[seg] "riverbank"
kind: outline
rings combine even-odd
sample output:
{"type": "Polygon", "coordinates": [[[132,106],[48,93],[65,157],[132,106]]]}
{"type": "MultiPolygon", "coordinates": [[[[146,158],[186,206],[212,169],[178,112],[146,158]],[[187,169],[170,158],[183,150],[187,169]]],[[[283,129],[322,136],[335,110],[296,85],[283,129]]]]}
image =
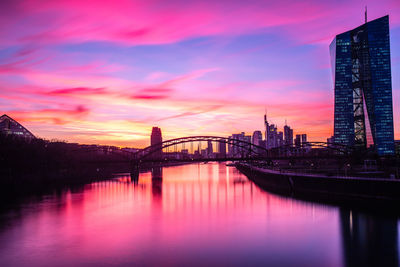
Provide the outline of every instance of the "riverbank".
{"type": "Polygon", "coordinates": [[[284,172],[237,163],[236,168],[251,180],[265,190],[282,195],[310,201],[346,206],[378,210],[393,211],[400,202],[400,181],[392,179],[380,179],[357,177],[345,177],[327,176],[316,174],[309,174],[289,172],[284,172]]]}

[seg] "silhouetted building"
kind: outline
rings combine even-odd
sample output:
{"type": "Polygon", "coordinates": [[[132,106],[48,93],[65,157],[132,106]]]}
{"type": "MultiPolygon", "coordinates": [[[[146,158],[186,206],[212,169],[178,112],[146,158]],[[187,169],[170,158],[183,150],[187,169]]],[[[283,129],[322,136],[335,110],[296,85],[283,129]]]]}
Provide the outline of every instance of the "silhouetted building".
{"type": "Polygon", "coordinates": [[[284,137],[283,132],[279,131],[277,134],[276,141],[276,147],[279,147],[284,145],[284,137]]]}
{"type": "Polygon", "coordinates": [[[294,141],[296,147],[301,147],[301,135],[299,134],[297,134],[294,141]]]}
{"type": "Polygon", "coordinates": [[[385,16],[364,24],[352,30],[337,35],[330,45],[331,60],[335,94],[334,129],[335,142],[351,146],[368,147],[373,144],[379,155],[390,155],[394,153],[394,141],[393,118],[391,72],[390,57],[389,22],[389,17],[385,16]]]}
{"type": "Polygon", "coordinates": [[[35,139],[36,137],[28,130],[23,126],[13,119],[5,114],[0,117],[0,132],[6,135],[11,135],[29,140],[35,139]]]}
{"type": "Polygon", "coordinates": [[[284,139],[283,132],[278,132],[278,129],[276,125],[274,124],[270,124],[268,123],[266,113],[264,116],[264,121],[266,130],[265,134],[266,138],[266,148],[269,149],[279,147],[283,145],[284,143],[284,139]]]}
{"type": "Polygon", "coordinates": [[[284,128],[284,144],[287,146],[293,146],[293,128],[292,130],[289,126],[285,125],[284,128]]]}
{"type": "MultiPolygon", "coordinates": [[[[252,138],[252,142],[251,143],[256,146],[261,146],[263,142],[261,141],[263,141],[262,136],[262,132],[260,131],[254,131],[253,134],[252,138]]],[[[256,148],[253,149],[258,153],[262,153],[261,149],[256,147],[256,148]]]]}
{"type": "Polygon", "coordinates": [[[277,127],[273,124],[267,124],[266,134],[267,148],[267,149],[274,148],[278,146],[278,132],[277,127]]]}
{"type": "Polygon", "coordinates": [[[246,136],[244,132],[243,132],[239,134],[234,134],[230,137],[228,138],[230,139],[232,144],[230,144],[228,148],[230,156],[240,156],[247,155],[249,152],[251,148],[251,136],[246,136]]]}
{"type": "Polygon", "coordinates": [[[307,143],[307,135],[305,134],[301,134],[301,144],[304,145],[307,143]]]}
{"type": "MultiPolygon", "coordinates": [[[[243,140],[247,143],[244,144],[244,148],[242,148],[242,155],[246,155],[250,152],[251,148],[251,136],[249,135],[244,135],[244,136],[243,140]]],[[[242,134],[244,134],[243,132],[242,134]]]]}
{"type": "Polygon", "coordinates": [[[259,146],[262,140],[262,135],[261,131],[254,131],[253,134],[252,138],[252,142],[251,143],[255,145],[259,146]]]}
{"type": "Polygon", "coordinates": [[[151,146],[155,146],[155,150],[156,149],[158,150],[154,153],[152,155],[153,158],[162,158],[163,154],[162,149],[162,136],[161,129],[158,127],[154,127],[152,128],[151,139],[151,146]]]}

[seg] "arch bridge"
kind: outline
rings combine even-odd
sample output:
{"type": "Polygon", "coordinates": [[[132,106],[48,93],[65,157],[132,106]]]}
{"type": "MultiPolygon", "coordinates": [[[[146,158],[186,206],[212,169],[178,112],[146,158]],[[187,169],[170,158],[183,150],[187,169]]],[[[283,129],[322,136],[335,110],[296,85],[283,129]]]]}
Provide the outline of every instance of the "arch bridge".
{"type": "Polygon", "coordinates": [[[294,157],[306,157],[305,152],[312,148],[327,148],[332,155],[348,155],[353,149],[345,145],[339,144],[330,145],[325,142],[310,142],[304,143],[300,146],[286,145],[274,148],[268,149],[262,146],[255,145],[248,141],[224,137],[214,136],[191,136],[189,137],[183,137],[167,140],[162,142],[145,148],[133,154],[133,162],[137,164],[147,162],[196,161],[204,161],[255,160],[267,160],[294,157]],[[194,152],[194,145],[198,144],[198,148],[200,151],[202,142],[208,142],[220,144],[220,143],[225,144],[225,153],[220,153],[215,157],[202,157],[201,154],[195,156],[192,154],[180,159],[168,157],[171,151],[177,153],[183,149],[186,149],[185,145],[190,143],[190,151],[194,152]],[[226,145],[230,146],[234,151],[233,155],[226,153],[226,145]]]}

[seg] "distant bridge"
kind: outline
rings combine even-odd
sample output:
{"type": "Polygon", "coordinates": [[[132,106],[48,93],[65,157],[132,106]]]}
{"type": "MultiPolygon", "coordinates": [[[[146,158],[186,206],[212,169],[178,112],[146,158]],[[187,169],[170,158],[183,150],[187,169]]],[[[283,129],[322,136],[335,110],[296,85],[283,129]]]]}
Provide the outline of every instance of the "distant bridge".
{"type": "Polygon", "coordinates": [[[268,149],[262,146],[255,145],[247,141],[224,137],[214,136],[192,136],[188,137],[184,137],[167,140],[162,142],[145,148],[134,153],[132,160],[134,164],[139,164],[147,162],[155,163],[156,162],[193,162],[222,161],[237,161],[260,160],[267,160],[288,158],[299,157],[303,158],[307,157],[304,152],[306,149],[318,147],[321,148],[326,148],[333,152],[332,154],[348,155],[353,149],[343,144],[336,144],[332,145],[325,142],[307,142],[302,144],[301,146],[285,145],[279,147],[268,149]],[[178,146],[181,145],[183,150],[185,148],[185,144],[190,143],[192,152],[195,144],[201,144],[201,142],[210,142],[215,143],[222,143],[236,147],[239,152],[233,155],[227,153],[219,154],[214,158],[202,157],[199,155],[193,158],[193,154],[189,155],[185,158],[171,158],[164,154],[164,156],[160,156],[158,152],[167,150],[171,147],[174,147],[174,152],[178,152],[178,146]]]}

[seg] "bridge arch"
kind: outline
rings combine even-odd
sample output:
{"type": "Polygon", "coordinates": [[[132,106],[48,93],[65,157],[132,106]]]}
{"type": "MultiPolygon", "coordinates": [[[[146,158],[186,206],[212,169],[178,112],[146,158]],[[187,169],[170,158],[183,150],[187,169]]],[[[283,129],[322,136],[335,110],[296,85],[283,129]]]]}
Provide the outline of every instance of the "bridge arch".
{"type": "Polygon", "coordinates": [[[264,147],[252,144],[253,143],[242,140],[224,137],[214,136],[192,136],[188,137],[184,137],[167,140],[155,145],[147,147],[133,154],[133,160],[143,160],[148,158],[155,153],[169,147],[181,144],[188,143],[206,142],[210,141],[212,142],[223,143],[235,146],[242,149],[245,153],[244,157],[249,157],[250,155],[263,156],[268,156],[269,150],[264,147]]]}
{"type": "Polygon", "coordinates": [[[188,137],[183,137],[167,140],[155,145],[147,147],[137,152],[133,153],[133,161],[139,161],[147,159],[156,153],[165,149],[166,148],[177,145],[187,143],[206,142],[210,141],[212,142],[223,143],[241,148],[244,153],[240,158],[259,157],[269,158],[277,155],[277,153],[280,155],[290,152],[296,151],[296,149],[304,149],[310,147],[326,148],[332,151],[334,151],[343,155],[348,155],[352,150],[352,148],[346,145],[340,144],[329,144],[325,142],[310,142],[304,143],[300,146],[284,145],[274,148],[267,149],[267,148],[257,145],[251,143],[243,140],[235,139],[229,137],[209,136],[192,136],[188,137]]]}

